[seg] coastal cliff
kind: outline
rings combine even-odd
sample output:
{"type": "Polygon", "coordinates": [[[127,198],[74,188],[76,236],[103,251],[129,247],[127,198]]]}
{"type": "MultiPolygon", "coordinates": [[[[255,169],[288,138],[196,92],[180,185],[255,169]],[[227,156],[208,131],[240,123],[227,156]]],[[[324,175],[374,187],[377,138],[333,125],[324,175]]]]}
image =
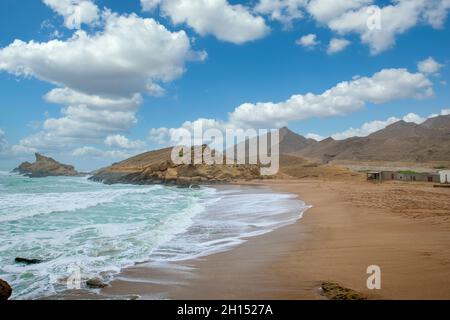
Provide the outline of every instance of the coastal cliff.
{"type": "MultiPolygon", "coordinates": [[[[168,148],[159,150],[147,152],[136,156],[102,169],[95,171],[90,179],[94,181],[109,184],[127,183],[132,184],[162,184],[183,185],[225,183],[240,180],[254,180],[274,178],[288,178],[286,179],[298,178],[302,179],[307,178],[333,179],[337,177],[344,179],[352,179],[359,178],[360,174],[351,171],[346,169],[317,164],[309,161],[297,156],[282,154],[280,156],[280,169],[278,173],[273,176],[261,176],[261,165],[236,165],[238,164],[210,165],[203,164],[197,165],[178,165],[173,163],[171,156],[173,148],[168,148]]],[[[283,140],[280,145],[280,150],[283,146],[283,140]]]]}
{"type": "Polygon", "coordinates": [[[53,159],[49,157],[44,156],[38,153],[35,154],[36,160],[34,163],[26,162],[22,163],[20,166],[12,171],[32,178],[54,176],[81,176],[82,174],[76,171],[74,167],[72,166],[60,163],[53,159]]]}
{"type": "Polygon", "coordinates": [[[239,179],[257,179],[261,178],[259,165],[208,165],[204,164],[194,165],[179,165],[174,163],[171,159],[172,148],[167,148],[161,150],[153,151],[141,154],[97,171],[94,174],[90,179],[94,181],[101,182],[108,184],[124,183],[139,184],[162,184],[185,185],[208,183],[224,183],[239,179]]]}

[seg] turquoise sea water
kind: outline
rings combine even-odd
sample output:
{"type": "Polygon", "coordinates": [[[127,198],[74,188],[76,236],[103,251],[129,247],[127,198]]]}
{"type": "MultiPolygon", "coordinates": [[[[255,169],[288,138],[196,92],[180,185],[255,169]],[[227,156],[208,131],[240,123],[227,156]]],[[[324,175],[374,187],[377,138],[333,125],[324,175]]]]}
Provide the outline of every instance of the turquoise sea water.
{"type": "Polygon", "coordinates": [[[245,238],[265,233],[299,219],[306,208],[305,204],[290,195],[273,193],[266,189],[252,189],[236,187],[216,189],[212,188],[190,189],[160,186],[107,185],[91,182],[85,178],[52,177],[39,179],[32,179],[0,171],[0,278],[7,280],[13,287],[13,299],[31,299],[57,294],[66,289],[64,280],[69,276],[75,266],[80,267],[83,278],[100,277],[107,282],[123,268],[143,261],[172,261],[190,259],[229,249],[243,242],[245,238]],[[42,263],[34,265],[22,265],[14,262],[15,257],[42,259],[42,263]]]}

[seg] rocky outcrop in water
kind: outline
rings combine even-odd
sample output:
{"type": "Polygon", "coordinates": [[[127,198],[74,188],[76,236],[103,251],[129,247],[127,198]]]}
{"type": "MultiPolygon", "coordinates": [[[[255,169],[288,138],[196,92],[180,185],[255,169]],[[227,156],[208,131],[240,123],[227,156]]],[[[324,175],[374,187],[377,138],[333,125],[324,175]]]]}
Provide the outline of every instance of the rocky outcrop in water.
{"type": "Polygon", "coordinates": [[[5,281],[0,279],[0,301],[3,301],[8,300],[12,293],[12,289],[10,285],[5,281]]]}
{"type": "Polygon", "coordinates": [[[26,162],[22,163],[20,166],[12,171],[32,178],[54,176],[81,176],[81,174],[75,170],[73,166],[68,165],[60,163],[53,159],[49,157],[44,156],[38,153],[35,154],[36,160],[34,163],[26,162]]]}
{"type": "Polygon", "coordinates": [[[30,259],[26,258],[16,257],[15,260],[16,263],[28,264],[29,265],[34,264],[38,264],[43,262],[42,260],[36,259],[30,259]]]}

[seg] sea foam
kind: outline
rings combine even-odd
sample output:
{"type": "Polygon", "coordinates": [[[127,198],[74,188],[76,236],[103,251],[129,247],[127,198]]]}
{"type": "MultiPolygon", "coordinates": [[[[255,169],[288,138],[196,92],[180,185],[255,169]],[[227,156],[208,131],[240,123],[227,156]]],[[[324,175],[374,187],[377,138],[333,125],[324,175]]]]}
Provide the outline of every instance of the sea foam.
{"type": "Polygon", "coordinates": [[[1,174],[0,179],[1,189],[0,198],[0,277],[11,283],[14,288],[13,298],[18,299],[36,298],[56,294],[65,290],[64,280],[70,275],[74,267],[79,267],[84,278],[99,277],[108,282],[124,268],[139,262],[161,263],[191,259],[230,249],[245,241],[250,237],[262,234],[294,222],[300,218],[307,206],[292,195],[275,193],[267,188],[248,188],[242,187],[183,189],[175,187],[118,185],[110,186],[91,182],[83,178],[69,178],[55,177],[39,179],[30,179],[15,175],[1,174]],[[44,263],[33,265],[21,265],[14,262],[16,256],[42,259],[44,263]]]}

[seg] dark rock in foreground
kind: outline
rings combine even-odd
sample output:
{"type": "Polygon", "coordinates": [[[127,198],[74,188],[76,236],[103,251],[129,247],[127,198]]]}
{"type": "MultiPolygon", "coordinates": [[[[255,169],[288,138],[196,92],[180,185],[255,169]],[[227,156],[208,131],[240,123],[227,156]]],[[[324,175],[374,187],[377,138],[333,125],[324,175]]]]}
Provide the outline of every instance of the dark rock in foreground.
{"type": "Polygon", "coordinates": [[[107,287],[107,283],[106,285],[101,279],[97,278],[95,278],[87,280],[86,284],[89,288],[94,289],[99,289],[107,287]]]}
{"type": "Polygon", "coordinates": [[[38,264],[43,262],[42,260],[36,259],[30,259],[18,257],[16,259],[15,257],[15,262],[18,263],[28,264],[29,265],[34,264],[38,264]]]}
{"type": "Polygon", "coordinates": [[[350,289],[343,287],[336,283],[330,282],[325,282],[321,284],[322,295],[325,297],[330,300],[367,300],[367,297],[366,297],[359,293],[351,289],[350,289]]]}
{"type": "Polygon", "coordinates": [[[25,162],[12,171],[32,178],[46,177],[51,176],[80,176],[84,175],[76,171],[73,166],[68,165],[60,163],[53,159],[49,157],[44,156],[36,152],[36,162],[34,163],[25,162]]]}
{"type": "Polygon", "coordinates": [[[12,289],[10,285],[5,281],[0,279],[0,301],[3,301],[8,300],[12,293],[12,289]]]}

